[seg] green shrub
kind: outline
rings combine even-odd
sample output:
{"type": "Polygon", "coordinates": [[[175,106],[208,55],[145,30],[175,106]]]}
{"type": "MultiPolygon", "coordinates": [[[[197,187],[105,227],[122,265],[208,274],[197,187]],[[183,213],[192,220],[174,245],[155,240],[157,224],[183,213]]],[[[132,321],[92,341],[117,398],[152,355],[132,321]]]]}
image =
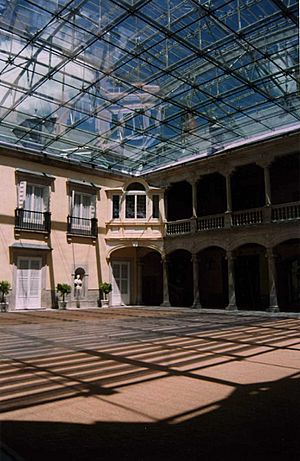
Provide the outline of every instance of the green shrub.
{"type": "Polygon", "coordinates": [[[112,287],[111,283],[103,282],[101,283],[100,283],[99,287],[102,293],[108,294],[112,291],[112,287]]]}
{"type": "Polygon", "coordinates": [[[6,280],[2,280],[1,282],[0,280],[0,294],[1,292],[0,302],[4,302],[3,303],[6,301],[5,296],[9,294],[9,291],[11,287],[10,283],[6,280]]]}
{"type": "Polygon", "coordinates": [[[65,301],[65,297],[66,295],[71,293],[71,286],[69,284],[63,283],[58,283],[56,288],[58,293],[62,296],[62,301],[65,301]]]}

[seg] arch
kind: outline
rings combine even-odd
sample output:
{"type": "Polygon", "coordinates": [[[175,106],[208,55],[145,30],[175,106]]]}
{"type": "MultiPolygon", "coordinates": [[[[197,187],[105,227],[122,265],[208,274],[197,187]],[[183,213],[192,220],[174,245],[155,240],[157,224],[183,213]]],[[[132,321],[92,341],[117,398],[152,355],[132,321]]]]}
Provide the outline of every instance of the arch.
{"type": "Polygon", "coordinates": [[[209,237],[205,237],[199,242],[195,242],[194,249],[194,251],[198,253],[208,248],[213,247],[218,247],[226,252],[227,248],[227,243],[225,246],[224,241],[224,236],[207,236],[209,237]]]}
{"type": "Polygon", "coordinates": [[[226,257],[226,252],[223,248],[216,246],[210,246],[198,252],[197,256],[199,267],[198,273],[199,277],[198,281],[199,287],[200,304],[205,308],[225,308],[228,304],[228,269],[226,257]]]}
{"type": "Polygon", "coordinates": [[[225,212],[227,208],[226,193],[226,178],[220,173],[216,172],[203,176],[197,183],[197,217],[203,216],[217,214],[225,212]]]}
{"type": "Polygon", "coordinates": [[[147,194],[149,190],[149,185],[143,178],[139,178],[138,180],[131,178],[124,182],[123,187],[123,193],[124,193],[129,190],[137,190],[146,191],[147,194]],[[130,189],[133,188],[136,187],[140,188],[142,189],[130,189]]]}
{"type": "Polygon", "coordinates": [[[236,302],[238,309],[263,310],[269,306],[269,283],[268,264],[266,256],[266,248],[262,245],[251,243],[247,243],[236,248],[233,253],[234,259],[235,286],[236,302]]]}
{"type": "Polygon", "coordinates": [[[111,249],[109,254],[110,264],[110,279],[113,289],[111,295],[111,299],[112,305],[159,305],[163,300],[163,286],[162,253],[161,249],[154,246],[139,242],[139,245],[133,246],[130,241],[126,244],[120,244],[111,249]]]}
{"type": "Polygon", "coordinates": [[[277,293],[280,310],[290,312],[300,312],[300,238],[295,239],[290,239],[282,242],[274,247],[275,260],[277,277],[277,293]]]}
{"type": "Polygon", "coordinates": [[[300,201],[300,183],[299,179],[300,175],[300,153],[277,157],[270,166],[270,176],[271,192],[272,204],[279,204],[300,201]]]}
{"type": "Polygon", "coordinates": [[[193,304],[193,274],[192,257],[191,253],[185,250],[176,250],[169,254],[167,259],[168,263],[168,274],[169,296],[170,302],[172,306],[178,306],[188,307],[193,304]]]}
{"type": "Polygon", "coordinates": [[[166,194],[167,210],[167,221],[174,221],[182,219],[189,219],[193,215],[192,204],[192,186],[189,182],[185,181],[181,181],[171,185],[166,194]]]}
{"type": "Polygon", "coordinates": [[[264,235],[266,234],[261,233],[260,235],[253,235],[250,239],[249,235],[245,235],[241,236],[235,235],[235,239],[230,244],[228,249],[234,252],[238,251],[240,247],[241,248],[246,247],[249,245],[256,245],[262,247],[267,247],[266,243],[269,239],[269,236],[264,235]]]}
{"type": "Polygon", "coordinates": [[[138,182],[132,182],[127,185],[126,189],[127,193],[129,191],[144,191],[145,193],[145,187],[142,183],[138,182]]]}
{"type": "MultiPolygon", "coordinates": [[[[109,260],[112,258],[113,253],[123,249],[133,248],[133,244],[132,241],[128,241],[130,242],[126,242],[115,245],[113,248],[109,249],[106,255],[106,259],[109,260]]],[[[144,242],[139,244],[141,248],[145,248],[158,252],[161,256],[162,257],[164,256],[164,252],[162,248],[158,246],[153,243],[144,242]]]]}
{"type": "MultiPolygon", "coordinates": [[[[80,296],[81,298],[85,298],[86,296],[87,287],[86,280],[86,272],[84,268],[80,266],[77,266],[74,272],[74,280],[79,276],[82,282],[82,286],[80,296]]],[[[74,285],[73,292],[73,296],[76,297],[75,283],[74,285]]]]}
{"type": "Polygon", "coordinates": [[[264,172],[263,168],[253,163],[253,164],[244,165],[239,167],[232,173],[231,178],[232,204],[232,211],[262,207],[265,205],[265,193],[264,172]]]}
{"type": "Polygon", "coordinates": [[[163,301],[163,276],[162,259],[160,254],[156,251],[151,251],[140,259],[141,271],[141,300],[143,305],[149,305],[156,306],[160,305],[163,301]]]}

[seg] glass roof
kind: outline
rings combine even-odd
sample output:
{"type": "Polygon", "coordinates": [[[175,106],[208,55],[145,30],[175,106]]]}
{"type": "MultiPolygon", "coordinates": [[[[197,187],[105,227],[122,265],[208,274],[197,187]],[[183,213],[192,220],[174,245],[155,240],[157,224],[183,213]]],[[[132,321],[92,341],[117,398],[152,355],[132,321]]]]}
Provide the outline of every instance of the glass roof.
{"type": "Polygon", "coordinates": [[[0,142],[104,169],[138,176],[165,167],[207,155],[213,155],[231,146],[245,143],[262,136],[272,136],[280,130],[300,129],[298,29],[298,0],[25,0],[0,0],[0,142]]]}

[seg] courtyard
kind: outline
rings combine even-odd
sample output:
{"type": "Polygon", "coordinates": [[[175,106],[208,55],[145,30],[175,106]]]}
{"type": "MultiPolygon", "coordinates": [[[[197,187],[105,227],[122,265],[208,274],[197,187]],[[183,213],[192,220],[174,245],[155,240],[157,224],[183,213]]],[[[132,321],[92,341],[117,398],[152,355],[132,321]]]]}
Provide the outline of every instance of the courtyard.
{"type": "Polygon", "coordinates": [[[291,316],[257,313],[230,313],[202,312],[196,309],[135,307],[56,311],[25,311],[2,313],[0,319],[1,343],[1,432],[2,460],[42,460],[169,460],[173,459],[214,460],[236,459],[261,460],[298,460],[300,455],[300,319],[291,316]]]}

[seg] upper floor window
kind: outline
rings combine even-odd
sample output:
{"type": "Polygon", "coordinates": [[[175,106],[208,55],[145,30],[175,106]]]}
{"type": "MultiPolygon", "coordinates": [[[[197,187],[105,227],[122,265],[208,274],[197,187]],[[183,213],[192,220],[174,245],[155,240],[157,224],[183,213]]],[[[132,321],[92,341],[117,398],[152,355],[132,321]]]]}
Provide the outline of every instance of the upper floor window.
{"type": "Polygon", "coordinates": [[[50,198],[51,186],[55,178],[44,173],[38,172],[33,172],[29,170],[18,169],[16,170],[17,180],[17,191],[18,195],[17,204],[17,208],[15,212],[15,222],[16,228],[25,230],[50,232],[50,198]]]}
{"type": "Polygon", "coordinates": [[[72,192],[72,197],[71,216],[84,219],[90,219],[95,217],[96,205],[96,197],[95,195],[78,192],[74,190],[72,192]]]}
{"type": "Polygon", "coordinates": [[[97,236],[98,227],[96,216],[96,207],[98,192],[99,188],[92,183],[70,179],[68,181],[70,201],[70,211],[67,219],[68,223],[67,231],[68,235],[78,235],[92,237],[97,236]]]}
{"type": "Polygon", "coordinates": [[[49,210],[49,186],[45,186],[37,184],[27,183],[27,181],[20,181],[19,186],[18,203],[18,207],[29,211],[38,212],[42,213],[49,210]]]}
{"type": "Polygon", "coordinates": [[[146,218],[146,193],[145,189],[143,185],[139,183],[132,183],[127,187],[126,192],[125,218],[141,219],[146,218]]]}
{"type": "MultiPolygon", "coordinates": [[[[162,217],[164,212],[162,198],[163,192],[159,187],[149,186],[143,181],[140,182],[133,182],[124,187],[118,187],[111,189],[107,189],[107,193],[110,205],[108,216],[109,220],[119,220],[123,221],[130,220],[146,220],[148,221],[155,220],[155,225],[162,217]]],[[[128,225],[132,225],[132,222],[128,223],[128,225]]]]}

